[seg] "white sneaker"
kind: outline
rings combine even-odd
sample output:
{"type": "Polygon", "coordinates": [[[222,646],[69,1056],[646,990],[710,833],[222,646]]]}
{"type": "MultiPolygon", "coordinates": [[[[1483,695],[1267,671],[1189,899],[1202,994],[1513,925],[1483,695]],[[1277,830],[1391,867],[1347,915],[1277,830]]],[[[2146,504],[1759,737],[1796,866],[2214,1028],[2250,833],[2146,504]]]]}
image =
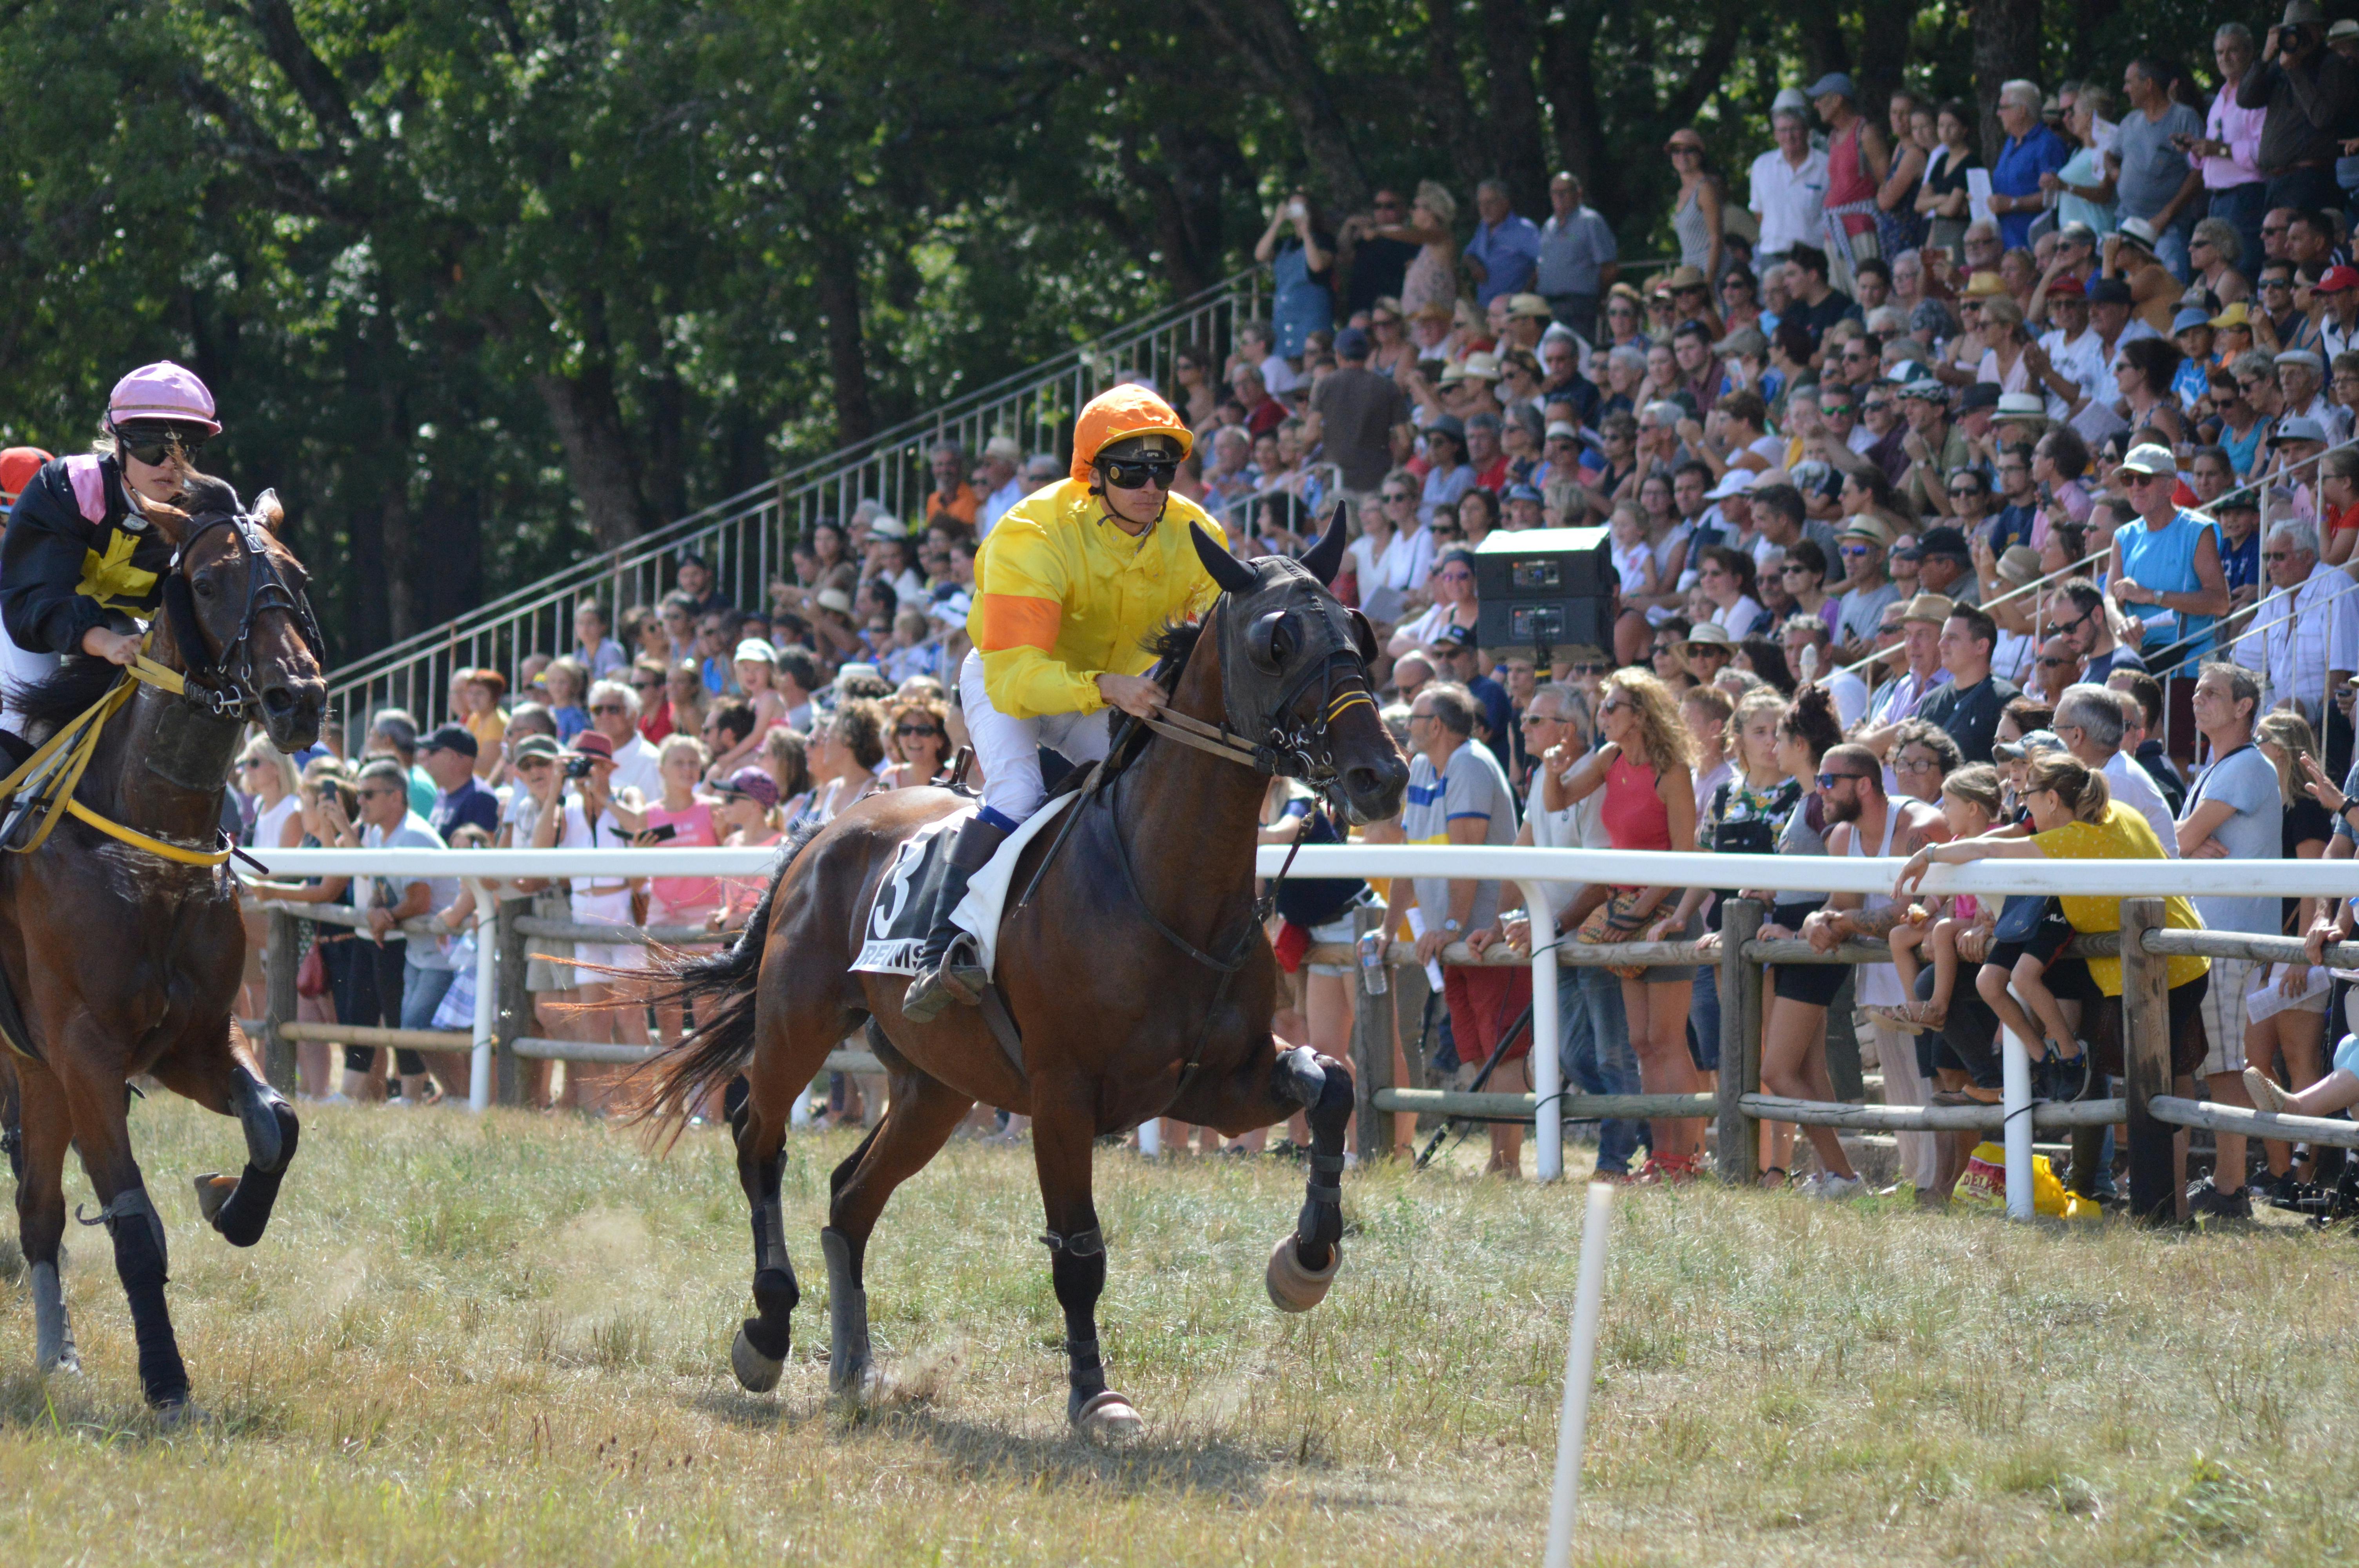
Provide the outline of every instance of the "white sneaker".
{"type": "Polygon", "coordinates": [[[1813,1198],[1819,1195],[1819,1189],[1825,1178],[1822,1173],[1815,1172],[1796,1181],[1789,1181],[1786,1189],[1806,1198],[1813,1198]]]}
{"type": "Polygon", "coordinates": [[[1817,1199],[1831,1201],[1845,1200],[1863,1195],[1866,1185],[1864,1179],[1855,1175],[1847,1177],[1830,1174],[1824,1174],[1815,1179],[1816,1184],[1809,1188],[1809,1195],[1817,1199]]]}

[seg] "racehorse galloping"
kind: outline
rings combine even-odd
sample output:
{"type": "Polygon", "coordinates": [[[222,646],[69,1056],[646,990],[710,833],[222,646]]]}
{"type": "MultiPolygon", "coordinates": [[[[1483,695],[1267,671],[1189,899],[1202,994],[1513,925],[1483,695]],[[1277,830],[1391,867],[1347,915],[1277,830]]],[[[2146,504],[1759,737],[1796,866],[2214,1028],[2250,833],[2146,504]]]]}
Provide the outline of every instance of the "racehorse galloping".
{"type": "Polygon", "coordinates": [[[976,1100],[1030,1115],[1055,1293],[1067,1322],[1071,1422],[1090,1432],[1122,1437],[1140,1427],[1130,1401],[1107,1388],[1093,1318],[1107,1264],[1091,1186],[1093,1140],[1165,1114],[1235,1135],[1305,1110],[1314,1137],[1307,1204],[1268,1265],[1272,1299],[1296,1312],[1318,1304],[1340,1264],[1340,1172],[1353,1090],[1347,1065],[1303,1047],[1281,1049],[1269,1032],[1277,970],[1256,914],[1254,853],[1267,767],[1308,779],[1364,820],[1397,812],[1408,773],[1368,691],[1368,623],[1326,591],[1342,558],[1343,513],[1328,534],[1300,562],[1273,557],[1240,564],[1198,532],[1197,553],[1223,592],[1200,624],[1166,632],[1156,677],[1172,688],[1162,728],[1107,762],[1111,784],[1083,796],[1069,838],[1039,871],[1064,822],[1028,843],[1012,887],[1040,881],[999,933],[995,980],[1021,1034],[1020,1065],[974,1008],[951,1007],[924,1024],[903,1016],[901,977],[851,971],[878,889],[903,839],[964,804],[947,790],[910,789],[870,798],[793,847],[747,932],[729,953],[678,961],[669,974],[708,1023],[656,1060],[646,1114],[677,1125],[708,1091],[743,1069],[751,1089],[734,1122],[740,1178],[752,1210],[756,1316],[745,1322],[732,1353],[737,1378],[757,1392],[779,1380],[799,1290],[786,1248],[781,1203],[782,1144],[793,1100],[862,1021],[892,1083],[886,1117],[832,1175],[830,1223],[820,1234],[831,1280],[832,1388],[857,1398],[875,1389],[862,1264],[868,1238],[892,1190],[931,1160],[976,1100]]]}
{"type": "Polygon", "coordinates": [[[271,533],[280,517],[274,500],[251,517],[222,481],[184,471],[178,506],[147,499],[140,513],[173,548],[144,673],[93,657],[70,657],[45,681],[9,692],[9,706],[34,728],[67,724],[135,674],[137,687],[103,728],[71,799],[33,852],[0,856],[0,972],[20,1009],[27,1058],[17,1060],[23,1149],[17,1198],[23,1249],[32,1269],[40,1370],[79,1368],[56,1269],[65,1219],[61,1171],[69,1143],[78,1150],[99,1199],[134,1320],[143,1391],[150,1405],[170,1413],[185,1406],[190,1385],[166,1307],[166,1234],[128,1143],[126,1081],[141,1073],[242,1125],[249,1152],[243,1174],[198,1177],[200,1208],[232,1244],[249,1247],[261,1237],[299,1134],[291,1108],[266,1082],[233,1016],[245,955],[237,890],[217,845],[227,766],[249,717],[289,753],[311,745],[320,730],[326,692],[300,566],[271,533]]]}

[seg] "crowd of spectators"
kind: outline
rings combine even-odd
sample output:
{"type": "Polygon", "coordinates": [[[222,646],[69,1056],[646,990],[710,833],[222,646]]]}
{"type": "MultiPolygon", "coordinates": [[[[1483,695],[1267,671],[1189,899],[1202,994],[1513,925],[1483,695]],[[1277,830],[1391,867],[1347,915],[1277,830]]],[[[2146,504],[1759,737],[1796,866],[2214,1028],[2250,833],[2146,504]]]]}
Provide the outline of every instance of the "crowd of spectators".
{"type": "MultiPolygon", "coordinates": [[[[1733,185],[1692,128],[1668,136],[1679,256],[1637,277],[1572,173],[1549,181],[1548,212],[1517,213],[1505,182],[1377,189],[1364,211],[1333,217],[1301,189],[1278,202],[1255,252],[1272,270],[1269,317],[1174,356],[1168,393],[1196,437],[1177,486],[1220,517],[1238,554],[1299,553],[1341,509],[1352,540],[1337,591],[1377,625],[1376,682],[1414,773],[1406,814],[1369,838],[1864,856],[1951,852],[2347,857],[2353,677],[2359,662],[2359,287],[2347,214],[2359,165],[2359,31],[2295,0],[2264,38],[2228,22],[2205,67],[2138,57],[2120,79],[2001,88],[2002,146],[1984,162],[1969,107],[1899,92],[1877,105],[1839,73],[1777,95],[1770,146],[1733,185]],[[1552,668],[1485,641],[1475,561],[1491,536],[1554,526],[1605,529],[1618,592],[1610,646],[1559,651],[1552,668]]],[[[438,728],[380,711],[360,749],[240,776],[254,843],[451,842],[470,830],[501,844],[772,842],[794,822],[940,776],[964,738],[954,687],[979,539],[1063,464],[1005,438],[930,453],[930,489],[906,521],[872,501],[812,526],[759,609],[732,607],[694,556],[652,606],[579,605],[571,646],[460,676],[438,728]]],[[[2118,1067],[2118,968],[2060,956],[2072,933],[2112,929],[2109,901],[2071,900],[2014,917],[1976,900],[1780,896],[1770,929],[1819,942],[1892,940],[1892,964],[1779,968],[1762,1040],[1764,1085],[1790,1095],[1854,1094],[1865,1062],[1896,1104],[1993,1096],[2002,1021],[2038,1045],[2044,1091],[2093,1094],[2118,1067]]],[[[1718,1073],[1719,1008],[1709,965],[1564,972],[1560,1050],[1569,1082],[1591,1090],[1694,1090],[1718,1073]]],[[[2218,963],[2182,977],[2188,1076],[2217,1098],[2245,1100],[2249,1064],[2297,1092],[2318,1081],[2329,996],[2322,972],[2218,963]]],[[[457,889],[326,880],[291,895],[360,903],[370,928],[322,939],[325,1008],[342,1022],[429,1020],[453,988],[450,942],[397,930],[417,915],[459,925],[457,889]]],[[[1489,1087],[1524,1087],[1526,969],[1440,964],[1435,1028],[1402,1027],[1403,1069],[1440,1083],[1504,1055],[1489,1087]]],[[[1440,880],[1362,894],[1431,961],[1452,945],[1528,940],[1512,887],[1440,880]]],[[[650,875],[527,892],[575,922],[731,926],[749,910],[745,889],[650,875]]],[[[1713,933],[1727,890],[1568,889],[1555,916],[1593,942],[1713,933]]],[[[1677,1181],[1696,1168],[1700,1127],[1662,1120],[1597,1129],[1600,1171],[1677,1181]]],[[[606,986],[535,961],[547,1030],[646,1038],[638,1010],[560,1011],[606,986]]],[[[1307,964],[1280,1019],[1331,1048],[1347,1036],[1352,988],[1307,964]]],[[[2327,929],[2348,911],[2201,899],[2173,916],[2234,930],[2327,929]]],[[[1963,1166],[1955,1141],[1907,1134],[1901,1173],[1922,1195],[1946,1194],[1963,1166]]],[[[1338,831],[1305,798],[1273,790],[1270,835],[1338,831]]],[[[1816,1193],[1857,1190],[1839,1142],[1813,1132],[1816,1193]]],[[[2233,1213],[2243,1184],[2226,1143],[2203,1205],[2233,1213]]],[[[579,955],[628,972],[640,949],[615,943],[579,955]]],[[[431,1065],[397,1056],[392,1069],[412,1100],[431,1065]]],[[[2112,1175],[2093,1151],[2074,1179],[2101,1195],[2112,1175]]],[[[1790,1128],[1765,1153],[1774,1179],[1791,1168],[1790,1128]]],[[[568,1074],[567,1097],[595,1104],[593,1069],[568,1074]]],[[[374,1093],[364,1050],[338,1093],[374,1093]]],[[[1493,1167],[1516,1169],[1516,1133],[1499,1130],[1493,1167]]],[[[1307,918],[1325,942],[1349,924],[1325,907],[1307,918]]]]}

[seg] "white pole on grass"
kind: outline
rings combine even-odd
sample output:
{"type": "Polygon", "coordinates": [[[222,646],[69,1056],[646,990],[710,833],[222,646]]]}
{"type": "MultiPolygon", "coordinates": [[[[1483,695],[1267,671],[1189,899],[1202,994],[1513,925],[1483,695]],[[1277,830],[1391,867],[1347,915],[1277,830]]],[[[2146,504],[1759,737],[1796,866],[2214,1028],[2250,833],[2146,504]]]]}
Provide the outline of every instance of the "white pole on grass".
{"type": "Polygon", "coordinates": [[[2028,1219],[2034,1217],[2033,1130],[2029,1059],[2024,1041],[2010,1029],[2002,1028],[2004,1144],[2006,1155],[2006,1197],[2007,1216],[2014,1219],[2028,1219]]]}
{"type": "Polygon", "coordinates": [[[480,1113],[490,1105],[493,1090],[494,1065],[493,1054],[497,1025],[498,996],[495,926],[495,895],[482,879],[472,878],[467,880],[476,905],[476,966],[469,1100],[470,1111],[480,1113]]]}
{"type": "Polygon", "coordinates": [[[1566,1568],[1578,1507],[1579,1476],[1593,1372],[1596,1333],[1600,1312],[1613,1186],[1605,1183],[1590,1184],[1560,1423],[1545,1568],[1566,1568]]]}
{"type": "Polygon", "coordinates": [[[1521,882],[1530,923],[1533,1046],[1528,1060],[1538,1102],[1535,1120],[1536,1177],[1544,1184],[1562,1179],[1563,1170],[1560,1029],[1558,1003],[1556,935],[1548,883],[1535,880],[1521,882]]]}
{"type": "Polygon", "coordinates": [[[1160,1152],[1159,1133],[1159,1117],[1151,1117],[1137,1127],[1138,1148],[1142,1157],[1148,1159],[1158,1158],[1160,1152]]]}

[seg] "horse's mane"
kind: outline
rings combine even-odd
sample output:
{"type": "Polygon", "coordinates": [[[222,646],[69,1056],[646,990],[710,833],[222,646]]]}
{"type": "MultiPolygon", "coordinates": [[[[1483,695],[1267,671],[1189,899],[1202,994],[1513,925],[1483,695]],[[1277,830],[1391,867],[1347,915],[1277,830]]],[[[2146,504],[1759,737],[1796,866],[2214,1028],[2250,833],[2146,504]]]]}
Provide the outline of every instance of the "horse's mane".
{"type": "Polygon", "coordinates": [[[64,724],[93,706],[125,672],[105,659],[77,654],[65,657],[57,669],[37,681],[27,684],[10,683],[6,690],[6,706],[22,713],[28,726],[43,724],[64,724]]]}
{"type": "Polygon", "coordinates": [[[1158,658],[1159,676],[1174,674],[1186,665],[1194,647],[1205,630],[1207,623],[1201,620],[1169,622],[1145,640],[1144,648],[1158,658]]]}

